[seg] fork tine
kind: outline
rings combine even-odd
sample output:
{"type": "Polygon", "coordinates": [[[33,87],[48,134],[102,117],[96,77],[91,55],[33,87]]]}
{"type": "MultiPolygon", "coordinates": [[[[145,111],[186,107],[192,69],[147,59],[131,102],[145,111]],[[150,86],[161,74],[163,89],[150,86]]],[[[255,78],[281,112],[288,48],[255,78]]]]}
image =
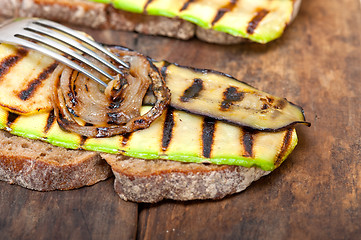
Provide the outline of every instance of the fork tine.
{"type": "Polygon", "coordinates": [[[30,31],[24,30],[19,32],[14,36],[18,37],[20,36],[24,38],[28,38],[44,44],[68,55],[79,61],[84,63],[108,78],[113,80],[115,78],[91,62],[83,56],[72,50],[70,48],[64,47],[64,45],[50,39],[39,34],[30,31]]]}
{"type": "Polygon", "coordinates": [[[108,67],[120,74],[122,74],[122,71],[106,60],[94,52],[77,41],[49,28],[44,27],[41,25],[34,25],[34,24],[26,27],[25,29],[28,30],[34,31],[39,33],[44,34],[57,40],[58,40],[71,47],[73,47],[82,52],[84,52],[90,56],[94,58],[108,67]]]}
{"type": "Polygon", "coordinates": [[[16,38],[16,44],[32,49],[38,51],[55,59],[84,74],[105,87],[107,87],[107,84],[97,77],[92,74],[88,71],[79,65],[75,63],[67,58],[49,49],[29,41],[20,38],[16,38]]]}
{"type": "Polygon", "coordinates": [[[52,28],[53,28],[67,34],[80,40],[97,49],[113,59],[126,68],[129,68],[128,64],[127,64],[121,60],[116,56],[99,44],[85,36],[74,30],[57,23],[50,21],[42,19],[37,19],[37,20],[33,22],[33,23],[46,26],[52,28]]]}

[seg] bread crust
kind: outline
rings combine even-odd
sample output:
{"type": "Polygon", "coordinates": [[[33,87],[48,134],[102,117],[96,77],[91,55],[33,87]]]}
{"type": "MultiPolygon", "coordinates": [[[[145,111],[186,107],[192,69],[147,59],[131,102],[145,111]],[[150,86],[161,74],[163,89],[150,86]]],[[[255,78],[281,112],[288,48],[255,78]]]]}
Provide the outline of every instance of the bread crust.
{"type": "Polygon", "coordinates": [[[158,35],[177,38],[180,39],[187,40],[193,37],[196,29],[195,25],[191,23],[181,19],[175,18],[170,18],[159,16],[153,16],[141,14],[131,13],[116,9],[111,6],[108,6],[108,23],[110,28],[116,30],[130,31],[134,31],[140,33],[150,35],[158,35]]]}
{"type": "Polygon", "coordinates": [[[128,201],[154,203],[166,199],[178,200],[182,201],[200,199],[221,199],[228,195],[243,191],[247,187],[254,181],[255,181],[271,172],[254,167],[248,168],[240,166],[214,165],[208,164],[186,163],[172,161],[158,160],[145,160],[107,154],[101,154],[111,166],[115,176],[114,189],[121,199],[128,201]]]}
{"type": "Polygon", "coordinates": [[[176,162],[174,161],[136,159],[120,155],[104,154],[80,150],[71,150],[54,146],[38,140],[33,140],[15,136],[3,130],[0,130],[0,180],[19,185],[26,188],[39,191],[66,190],[78,188],[94,184],[115,175],[114,189],[121,199],[128,201],[153,203],[166,199],[180,200],[211,199],[219,199],[231,194],[242,191],[254,181],[269,173],[258,168],[247,168],[239,166],[233,166],[176,162]]]}
{"type": "MultiPolygon", "coordinates": [[[[132,31],[150,35],[157,35],[171,37],[186,40],[195,36],[201,40],[207,42],[221,44],[235,44],[248,41],[240,37],[236,37],[226,33],[220,32],[210,29],[204,29],[184,20],[175,18],[170,18],[159,16],[152,16],[141,14],[127,12],[115,9],[110,5],[82,0],[0,0],[2,7],[0,10],[0,15],[8,17],[37,17],[44,18],[64,23],[69,23],[82,26],[100,29],[110,28],[115,30],[132,31]]],[[[302,0],[293,0],[294,10],[289,24],[294,20],[299,10],[302,0]]]]}
{"type": "Polygon", "coordinates": [[[195,33],[197,38],[203,41],[211,43],[222,44],[238,44],[243,42],[247,42],[249,40],[239,37],[233,36],[229,34],[223,32],[215,31],[211,29],[205,29],[200,27],[196,27],[196,29],[195,33]]]}
{"type": "Polygon", "coordinates": [[[105,28],[108,24],[106,9],[106,5],[104,4],[92,2],[81,0],[21,0],[20,7],[18,11],[18,17],[36,17],[43,18],[66,23],[71,23],[77,25],[94,28],[105,28]]]}
{"type": "Polygon", "coordinates": [[[40,191],[63,190],[73,189],[95,184],[112,176],[111,170],[108,164],[102,159],[98,153],[79,150],[70,150],[53,146],[45,142],[14,136],[0,129],[0,180],[5,181],[12,184],[16,184],[26,188],[40,191]]]}

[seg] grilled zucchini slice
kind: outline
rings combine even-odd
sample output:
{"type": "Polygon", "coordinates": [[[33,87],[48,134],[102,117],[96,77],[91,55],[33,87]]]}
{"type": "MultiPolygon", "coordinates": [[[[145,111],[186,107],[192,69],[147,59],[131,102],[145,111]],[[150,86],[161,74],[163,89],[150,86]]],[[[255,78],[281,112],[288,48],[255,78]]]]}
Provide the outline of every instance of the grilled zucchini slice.
{"type": "MultiPolygon", "coordinates": [[[[205,29],[211,29],[229,34],[238,37],[246,38],[259,43],[266,43],[279,37],[295,15],[295,0],[238,0],[231,1],[223,0],[201,0],[197,1],[189,0],[172,1],[166,0],[109,0],[115,8],[130,12],[160,16],[180,18],[193,23],[205,29]]],[[[104,2],[103,0],[93,0],[91,1],[104,2]]]]}

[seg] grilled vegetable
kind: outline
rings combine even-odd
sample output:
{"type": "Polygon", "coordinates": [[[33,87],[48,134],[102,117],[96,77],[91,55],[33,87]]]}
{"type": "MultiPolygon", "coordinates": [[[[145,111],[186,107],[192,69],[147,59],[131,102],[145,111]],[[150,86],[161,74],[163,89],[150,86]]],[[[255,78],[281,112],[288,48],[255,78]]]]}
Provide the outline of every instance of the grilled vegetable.
{"type": "Polygon", "coordinates": [[[158,63],[159,68],[161,68],[167,86],[171,92],[171,106],[197,114],[203,115],[237,124],[237,125],[249,127],[260,130],[276,130],[288,127],[297,123],[310,124],[305,121],[303,112],[301,108],[287,101],[286,99],[277,97],[258,90],[225,74],[209,70],[182,67],[174,64],[164,63],[158,63]]]}
{"type": "MultiPolygon", "coordinates": [[[[15,135],[36,139],[41,139],[54,145],[67,148],[91,150],[123,155],[146,159],[166,159],[187,162],[202,162],[218,164],[240,165],[246,167],[257,166],[267,171],[272,170],[279,166],[295,147],[297,143],[297,136],[294,128],[272,133],[249,131],[243,128],[230,125],[226,123],[176,110],[170,109],[153,123],[149,128],[124,135],[119,135],[107,138],[87,138],[80,135],[62,130],[56,122],[53,111],[29,115],[17,115],[0,108],[0,129],[4,129],[15,135]]],[[[150,109],[144,106],[142,113],[150,109]]]]}
{"type": "Polygon", "coordinates": [[[63,129],[89,137],[106,137],[133,132],[137,130],[147,128],[157,118],[162,114],[170,101],[169,92],[159,72],[146,57],[134,52],[124,51],[118,51],[122,60],[128,62],[130,69],[123,69],[123,75],[117,74],[114,80],[108,83],[108,87],[104,90],[97,83],[83,75],[67,67],[59,66],[55,71],[55,76],[60,75],[56,73],[61,71],[61,77],[54,78],[53,99],[53,104],[58,122],[63,129]],[[155,105],[146,113],[140,116],[140,108],[145,95],[149,87],[156,97],[155,105]]]}
{"type": "MultiPolygon", "coordinates": [[[[58,79],[60,74],[53,71],[57,63],[49,59],[48,65],[42,55],[27,50],[15,48],[4,44],[0,44],[0,53],[5,53],[0,60],[1,69],[0,76],[0,86],[1,92],[10,96],[6,98],[0,98],[0,129],[4,129],[16,135],[46,141],[54,145],[69,148],[91,150],[124,155],[147,159],[167,159],[186,162],[205,162],[219,164],[241,165],[246,167],[257,166],[267,171],[272,170],[279,166],[297,144],[297,137],[295,129],[290,124],[294,123],[294,118],[289,124],[283,125],[285,129],[275,132],[263,132],[249,128],[240,127],[206,116],[195,115],[187,112],[176,110],[171,107],[145,129],[126,134],[103,138],[89,138],[76,133],[66,131],[59,125],[49,99],[51,90],[49,74],[58,79]],[[27,98],[22,98],[23,94],[18,94],[25,91],[27,98]]],[[[175,91],[175,105],[182,103],[189,103],[190,107],[185,110],[196,112],[197,103],[191,101],[209,101],[207,91],[214,85],[209,83],[209,79],[215,82],[216,88],[220,87],[223,93],[233,87],[248,94],[252,92],[256,94],[258,100],[263,93],[226,75],[215,72],[205,71],[199,72],[198,70],[165,63],[155,63],[160,67],[167,84],[171,85],[171,91],[176,90],[172,84],[188,83],[182,85],[179,92],[175,91]],[[192,87],[198,84],[205,87],[192,87]],[[193,79],[202,79],[202,85],[199,80],[193,79]]],[[[217,100],[217,93],[210,102],[211,107],[231,109],[240,101],[239,97],[235,97],[217,100]],[[212,105],[213,100],[216,104],[212,105]]],[[[143,106],[140,115],[148,112],[151,107],[143,106]]],[[[303,116],[301,109],[296,107],[297,116],[303,116]]],[[[250,97],[252,106],[259,103],[252,103],[254,98],[250,97]]],[[[121,47],[117,51],[127,51],[121,47]]],[[[279,98],[271,97],[277,102],[279,98]]],[[[222,109],[216,114],[226,111],[222,109]]]]}
{"type": "MultiPolygon", "coordinates": [[[[199,1],[187,0],[174,1],[164,0],[110,0],[115,8],[123,10],[142,14],[145,13],[152,15],[170,17],[177,17],[192,22],[205,29],[212,29],[218,31],[227,33],[232,35],[250,39],[257,42],[264,43],[268,42],[277,38],[282,34],[286,26],[291,20],[294,13],[294,0],[276,0],[272,1],[268,0],[204,0],[199,1]]],[[[99,2],[104,2],[104,0],[92,0],[99,2]]]]}
{"type": "MultiPolygon", "coordinates": [[[[299,107],[290,103],[284,99],[276,97],[258,90],[227,75],[214,71],[189,68],[163,62],[156,63],[162,74],[167,86],[171,92],[171,98],[170,105],[178,109],[205,116],[234,123],[241,126],[250,127],[259,130],[271,130],[273,131],[285,128],[298,123],[310,124],[305,121],[302,109],[299,107]]],[[[4,74],[4,80],[0,80],[0,89],[5,94],[11,94],[14,96],[0,98],[0,106],[6,107],[10,110],[22,114],[27,114],[40,111],[52,109],[51,103],[49,99],[52,91],[48,82],[44,80],[36,85],[32,84],[38,80],[28,81],[30,79],[18,81],[19,76],[12,73],[10,76],[4,74]],[[23,99],[15,92],[26,92],[30,96],[35,96],[35,101],[30,97],[23,99]],[[36,92],[41,93],[42,99],[36,92]],[[38,105],[36,101],[42,101],[38,105]],[[27,86],[25,89],[21,86],[27,86]]],[[[68,109],[63,108],[62,115],[65,115],[65,111],[75,112],[74,116],[82,115],[76,109],[72,102],[76,101],[77,90],[73,85],[72,89],[64,90],[68,104],[64,103],[68,109]]],[[[3,56],[3,64],[9,65],[13,58],[17,55],[19,50],[13,47],[1,44],[0,51],[7,51],[7,54],[3,56]]],[[[44,71],[37,70],[41,79],[50,74],[49,68],[54,71],[54,62],[50,60],[50,64],[51,68],[42,65],[38,66],[44,71]]],[[[28,67],[29,61],[25,58],[18,62],[13,62],[13,68],[20,69],[23,63],[25,64],[24,69],[28,67]]],[[[113,47],[113,52],[120,55],[130,51],[120,47],[113,47]]],[[[163,99],[166,93],[162,92],[152,103],[156,103],[156,99],[160,99],[156,107],[158,108],[163,99]]],[[[107,108],[105,114],[111,114],[108,108],[113,102],[107,102],[104,107],[107,108]]],[[[80,96],[84,93],[88,94],[85,89],[87,85],[84,83],[83,90],[79,90],[80,96]]],[[[39,60],[31,59],[33,61],[40,62],[40,55],[34,55],[31,50],[31,56],[39,56],[39,60]]],[[[82,125],[95,123],[84,120],[82,125]]],[[[54,79],[58,79],[59,72],[54,74],[54,79]]],[[[162,88],[160,84],[152,87],[162,88]]],[[[61,125],[66,128],[64,121],[61,125]]],[[[120,104],[113,101],[114,105],[120,104]]],[[[67,116],[65,121],[70,121],[67,116]]],[[[90,136],[96,136],[97,134],[87,135],[90,136]]],[[[70,86],[65,83],[65,87],[70,86]]],[[[61,123],[63,118],[59,118],[61,123]]],[[[109,136],[104,133],[103,136],[109,136]]]]}
{"type": "Polygon", "coordinates": [[[18,48],[4,44],[0,44],[0,106],[4,107],[12,111],[22,114],[27,114],[40,111],[44,111],[52,109],[50,97],[50,89],[52,82],[48,80],[58,64],[50,58],[34,51],[29,51],[22,48],[18,48]]]}

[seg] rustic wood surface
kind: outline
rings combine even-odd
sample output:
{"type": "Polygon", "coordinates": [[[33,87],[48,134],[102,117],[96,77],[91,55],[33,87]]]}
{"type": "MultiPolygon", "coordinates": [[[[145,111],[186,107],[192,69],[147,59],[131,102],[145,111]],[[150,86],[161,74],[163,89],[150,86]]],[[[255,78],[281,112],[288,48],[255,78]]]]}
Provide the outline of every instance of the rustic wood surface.
{"type": "Polygon", "coordinates": [[[59,191],[43,193],[28,190],[2,182],[0,184],[0,239],[359,239],[361,235],[361,132],[361,120],[360,107],[357,101],[361,93],[361,9],[359,0],[317,0],[304,0],[298,17],[282,38],[267,45],[251,44],[242,44],[230,46],[221,46],[204,43],[197,40],[185,41],[127,33],[83,29],[101,42],[124,45],[157,59],[164,59],[184,65],[213,69],[228,73],[262,90],[284,97],[302,106],[312,127],[298,126],[299,144],[289,158],[274,172],[251,185],[246,191],[219,201],[200,201],[182,202],[166,201],[156,204],[135,204],[120,200],[113,191],[113,179],[82,189],[63,192],[59,191]]]}

